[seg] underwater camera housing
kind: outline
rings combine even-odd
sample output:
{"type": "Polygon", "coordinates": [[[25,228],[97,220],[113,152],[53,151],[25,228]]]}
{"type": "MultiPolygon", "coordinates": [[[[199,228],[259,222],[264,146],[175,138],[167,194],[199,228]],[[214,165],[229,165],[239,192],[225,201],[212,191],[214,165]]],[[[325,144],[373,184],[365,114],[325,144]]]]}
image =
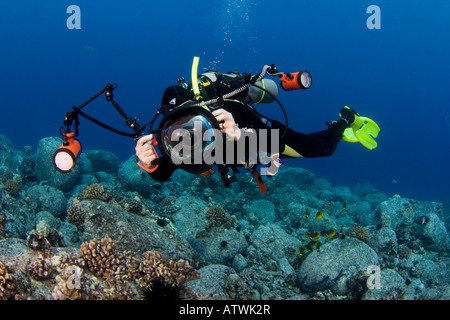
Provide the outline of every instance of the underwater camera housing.
{"type": "Polygon", "coordinates": [[[209,170],[212,164],[205,162],[205,155],[212,152],[214,149],[215,141],[222,136],[219,129],[219,124],[208,108],[191,106],[191,104],[187,104],[180,107],[167,111],[157,130],[156,139],[159,149],[163,157],[170,160],[176,166],[188,172],[196,174],[200,174],[209,170]]]}

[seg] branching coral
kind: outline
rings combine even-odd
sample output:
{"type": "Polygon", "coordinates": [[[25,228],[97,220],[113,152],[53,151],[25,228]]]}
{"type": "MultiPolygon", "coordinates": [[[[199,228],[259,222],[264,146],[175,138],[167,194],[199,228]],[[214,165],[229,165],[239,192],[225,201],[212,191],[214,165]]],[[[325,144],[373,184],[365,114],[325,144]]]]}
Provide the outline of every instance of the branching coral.
{"type": "Polygon", "coordinates": [[[32,230],[28,235],[27,243],[28,247],[34,250],[39,250],[39,251],[47,249],[51,246],[47,239],[43,236],[42,232],[36,230],[32,230]]]}
{"type": "Polygon", "coordinates": [[[220,227],[226,229],[230,229],[234,227],[235,223],[234,219],[222,208],[214,205],[209,208],[205,214],[208,222],[203,231],[197,234],[198,237],[203,237],[207,236],[212,229],[216,227],[220,227]]]}
{"type": "Polygon", "coordinates": [[[21,187],[19,183],[15,180],[14,181],[14,176],[12,172],[10,170],[6,170],[1,177],[1,181],[3,185],[4,185],[6,190],[11,196],[16,197],[18,196],[21,190],[21,187]]]}
{"type": "Polygon", "coordinates": [[[74,199],[72,203],[67,210],[68,215],[67,218],[69,223],[73,224],[78,227],[81,227],[84,223],[87,212],[79,205],[79,201],[78,199],[74,199]]]}
{"type": "Polygon", "coordinates": [[[96,183],[95,183],[83,189],[81,193],[84,199],[96,199],[107,202],[108,201],[112,199],[113,197],[112,193],[107,189],[104,187],[96,183]]]}
{"type": "Polygon", "coordinates": [[[10,300],[15,298],[16,290],[15,282],[12,273],[10,273],[6,266],[0,261],[0,300],[10,300]]]}
{"type": "Polygon", "coordinates": [[[44,280],[49,278],[52,272],[52,263],[47,260],[40,257],[39,258],[29,263],[27,267],[27,270],[35,280],[44,280]]]}
{"type": "Polygon", "coordinates": [[[21,187],[19,183],[12,179],[6,180],[5,187],[7,191],[11,196],[16,197],[18,196],[21,190],[21,187]]]}
{"type": "Polygon", "coordinates": [[[347,235],[352,236],[350,237],[355,237],[360,240],[366,243],[369,243],[370,241],[370,237],[367,231],[364,227],[360,226],[353,226],[347,230],[347,235]]]}
{"type": "Polygon", "coordinates": [[[208,210],[205,215],[212,225],[217,226],[221,226],[226,229],[231,229],[234,225],[234,221],[230,215],[221,207],[215,206],[211,206],[208,210]]]}
{"type": "Polygon", "coordinates": [[[84,287],[82,281],[84,271],[80,267],[73,265],[64,268],[62,272],[57,275],[55,279],[57,284],[54,288],[52,295],[56,300],[73,300],[80,299],[82,295],[84,287]]]}
{"type": "Polygon", "coordinates": [[[40,220],[38,224],[36,226],[36,231],[37,231],[41,233],[43,238],[47,239],[51,246],[56,247],[64,247],[65,245],[63,237],[63,235],[56,230],[51,227],[50,226],[46,221],[47,220],[40,220]]]}
{"type": "MultiPolygon", "coordinates": [[[[143,257],[127,251],[121,252],[117,249],[117,243],[109,237],[98,240],[93,239],[82,244],[79,251],[65,252],[55,255],[53,250],[46,250],[42,252],[33,252],[28,258],[28,262],[21,270],[16,277],[17,270],[13,271],[9,270],[0,261],[0,299],[12,299],[23,298],[19,293],[23,291],[32,294],[36,293],[36,298],[44,298],[40,295],[40,290],[28,289],[38,281],[43,286],[54,286],[49,291],[53,299],[62,300],[95,299],[127,299],[158,298],[178,298],[181,292],[186,296],[195,296],[195,291],[187,289],[184,285],[187,281],[199,278],[199,274],[187,261],[181,260],[177,262],[167,260],[163,254],[155,251],[147,251],[143,257]],[[30,281],[31,277],[36,281],[30,281]]],[[[35,231],[30,234],[29,246],[40,250],[47,247],[40,242],[43,238],[41,232],[35,231]]]]}
{"type": "Polygon", "coordinates": [[[166,295],[170,297],[176,297],[178,293],[186,282],[200,278],[199,274],[196,269],[190,266],[189,262],[182,259],[175,263],[173,260],[167,261],[166,257],[161,253],[156,251],[148,251],[143,254],[144,258],[143,263],[143,270],[144,276],[139,281],[139,283],[147,293],[147,297],[152,297],[153,295],[160,294],[166,295]]]}
{"type": "Polygon", "coordinates": [[[117,249],[116,242],[110,238],[104,238],[99,241],[95,240],[83,243],[80,248],[80,256],[84,260],[89,271],[98,277],[103,279],[101,297],[107,299],[132,299],[137,295],[136,291],[132,284],[134,280],[144,291],[146,295],[149,292],[166,292],[161,287],[178,290],[188,281],[199,278],[199,274],[187,261],[183,260],[176,262],[167,260],[163,254],[156,251],[148,251],[144,253],[144,260],[142,261],[136,256],[128,252],[120,253],[117,249]]]}
{"type": "Polygon", "coordinates": [[[61,300],[90,299],[104,300],[107,299],[119,300],[124,299],[133,299],[137,297],[132,283],[124,280],[126,278],[121,276],[121,268],[117,268],[114,273],[104,272],[98,278],[87,272],[91,270],[85,259],[78,255],[63,257],[59,262],[57,268],[58,274],[55,279],[56,283],[52,295],[54,299],[61,300]]]}
{"type": "Polygon", "coordinates": [[[106,273],[113,274],[123,265],[124,259],[117,250],[116,246],[116,242],[109,238],[104,238],[99,241],[95,240],[81,244],[80,251],[81,256],[86,262],[88,268],[95,276],[100,277],[104,276],[106,273]]]}
{"type": "Polygon", "coordinates": [[[73,224],[79,228],[84,224],[85,218],[88,214],[84,208],[80,205],[80,201],[87,199],[88,200],[98,200],[106,202],[110,201],[114,199],[113,193],[106,188],[96,183],[95,183],[83,189],[79,195],[73,198],[72,202],[68,208],[67,211],[68,214],[67,217],[69,223],[73,224]]]}
{"type": "Polygon", "coordinates": [[[126,252],[120,253],[117,248],[116,242],[109,238],[105,238],[99,241],[93,240],[83,243],[80,248],[79,255],[67,256],[63,257],[59,262],[57,267],[58,275],[55,279],[57,283],[53,292],[53,298],[58,299],[112,299],[116,300],[123,299],[135,299],[137,295],[133,281],[140,269],[140,260],[135,256],[126,252]]]}
{"type": "Polygon", "coordinates": [[[8,180],[13,179],[13,174],[10,170],[7,170],[2,174],[1,181],[4,186],[8,180]]]}

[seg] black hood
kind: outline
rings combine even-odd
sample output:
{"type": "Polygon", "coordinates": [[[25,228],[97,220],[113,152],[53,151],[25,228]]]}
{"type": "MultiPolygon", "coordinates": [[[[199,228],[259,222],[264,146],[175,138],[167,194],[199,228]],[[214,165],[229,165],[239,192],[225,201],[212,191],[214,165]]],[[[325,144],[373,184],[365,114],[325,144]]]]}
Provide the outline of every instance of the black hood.
{"type": "Polygon", "coordinates": [[[161,105],[162,106],[168,105],[170,109],[171,108],[178,106],[184,102],[188,100],[190,100],[194,99],[194,95],[193,92],[182,87],[177,85],[175,85],[167,88],[164,93],[162,98],[161,105]]]}

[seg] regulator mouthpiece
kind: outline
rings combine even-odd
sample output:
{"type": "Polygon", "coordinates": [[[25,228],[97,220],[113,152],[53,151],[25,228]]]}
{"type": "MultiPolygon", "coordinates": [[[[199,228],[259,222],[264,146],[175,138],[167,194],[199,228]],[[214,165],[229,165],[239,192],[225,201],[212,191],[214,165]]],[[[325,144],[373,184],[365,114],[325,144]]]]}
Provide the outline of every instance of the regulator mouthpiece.
{"type": "Polygon", "coordinates": [[[76,162],[77,157],[81,151],[81,146],[80,142],[76,139],[74,139],[74,132],[64,133],[64,141],[60,147],[56,151],[53,158],[53,163],[56,169],[62,173],[66,173],[70,172],[74,169],[76,162]]]}
{"type": "Polygon", "coordinates": [[[281,82],[281,84],[280,84],[283,89],[287,91],[299,89],[308,89],[311,87],[312,83],[312,78],[308,71],[300,71],[299,72],[291,73],[283,73],[279,75],[279,78],[281,82]]]}

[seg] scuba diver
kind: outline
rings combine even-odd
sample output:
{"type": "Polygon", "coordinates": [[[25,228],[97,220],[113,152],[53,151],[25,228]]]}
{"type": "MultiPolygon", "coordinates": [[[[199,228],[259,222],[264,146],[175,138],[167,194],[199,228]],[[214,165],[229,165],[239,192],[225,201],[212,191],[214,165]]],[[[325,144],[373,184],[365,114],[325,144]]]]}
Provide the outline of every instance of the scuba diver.
{"type": "Polygon", "coordinates": [[[53,163],[58,172],[68,173],[74,170],[77,158],[81,151],[81,144],[76,138],[79,134],[80,116],[110,131],[137,141],[135,149],[138,160],[137,165],[147,172],[153,180],[162,181],[168,180],[176,169],[209,177],[217,169],[226,188],[236,180],[234,173],[239,173],[238,168],[243,167],[253,175],[261,193],[266,193],[266,188],[261,175],[271,177],[276,174],[283,158],[308,158],[331,156],[341,140],[360,143],[370,150],[377,147],[376,138],[380,129],[376,123],[367,117],[361,117],[358,113],[346,106],[340,110],[340,119],[332,123],[326,122],[329,128],[308,134],[294,131],[289,127],[287,114],[281,102],[277,99],[278,87],[273,80],[264,78],[265,75],[277,76],[280,81],[280,86],[286,91],[311,88],[312,80],[311,75],[306,71],[290,73],[279,72],[274,65],[265,65],[259,74],[253,75],[247,73],[241,74],[235,72],[221,73],[216,70],[207,70],[201,75],[197,74],[199,57],[194,57],[191,74],[192,81],[188,84],[183,78],[178,79],[178,85],[169,86],[164,92],[160,107],[151,121],[144,125],[138,124],[139,117],[129,117],[114,99],[113,91],[118,84],[110,84],[79,106],[73,106],[64,119],[64,127],[59,127],[64,143],[54,152],[53,163]],[[125,120],[126,125],[135,132],[129,133],[116,129],[86,114],[82,109],[103,94],[125,120]],[[261,103],[270,103],[276,101],[286,117],[284,123],[264,116],[257,111],[254,105],[261,103]],[[156,131],[153,126],[159,115],[164,115],[156,131]],[[149,126],[148,133],[143,132],[149,126]],[[74,131],[70,128],[74,124],[74,131]]]}
{"type": "MultiPolygon", "coordinates": [[[[303,157],[307,158],[331,156],[334,152],[338,144],[341,140],[343,136],[344,130],[354,122],[356,113],[353,109],[342,108],[340,112],[342,117],[336,122],[334,122],[325,130],[307,134],[301,133],[288,128],[286,136],[278,143],[282,147],[280,154],[281,158],[303,157]]],[[[212,112],[219,124],[221,132],[236,141],[240,139],[243,132],[251,128],[256,130],[261,129],[265,129],[269,130],[276,129],[283,131],[286,127],[277,120],[265,118],[244,102],[232,100],[233,101],[226,101],[223,107],[212,112]]],[[[137,157],[144,168],[149,172],[152,179],[159,181],[164,181],[168,179],[176,168],[171,162],[165,159],[160,161],[157,168],[151,163],[158,158],[158,156],[152,143],[153,137],[153,133],[142,137],[138,140],[135,148],[137,157]]],[[[185,91],[180,87],[170,87],[165,91],[165,96],[172,91],[185,91]]],[[[189,100],[189,94],[187,90],[181,94],[186,96],[186,100],[189,100]]],[[[163,98],[162,105],[168,102],[163,98]]]]}
{"type": "MultiPolygon", "coordinates": [[[[295,131],[275,119],[269,119],[257,112],[253,106],[246,101],[252,93],[246,92],[239,98],[225,99],[217,103],[212,113],[219,126],[220,131],[227,141],[239,142],[249,132],[256,133],[256,138],[262,129],[275,136],[278,141],[269,140],[264,150],[257,150],[274,155],[271,161],[276,163],[275,167],[278,168],[281,162],[280,158],[292,158],[303,157],[308,158],[329,156],[333,154],[346,129],[354,123],[357,112],[347,107],[340,109],[341,118],[337,121],[328,124],[328,128],[324,130],[307,134],[295,131]],[[279,148],[274,150],[272,144],[279,148]],[[283,132],[282,136],[278,132],[283,132]]],[[[178,167],[167,157],[159,157],[154,146],[155,139],[153,133],[139,138],[135,148],[140,167],[149,173],[152,179],[163,182],[167,180],[178,167]]],[[[175,108],[184,104],[195,102],[195,93],[184,86],[168,86],[163,95],[161,106],[170,105],[175,108]]],[[[311,78],[308,72],[304,71],[295,76],[296,89],[308,89],[311,84],[311,78]]],[[[231,163],[226,163],[227,165],[242,166],[251,171],[260,185],[261,180],[254,169],[248,166],[249,162],[241,159],[232,159],[231,163]]],[[[201,76],[201,83],[210,83],[217,82],[217,74],[214,70],[201,76]]],[[[264,102],[270,102],[276,99],[273,94],[276,94],[273,81],[265,79],[264,86],[272,89],[272,98],[264,102]]],[[[204,166],[204,172],[197,171],[193,173],[201,173],[208,176],[213,171],[204,166]]],[[[275,174],[277,170],[266,170],[269,177],[275,174]]],[[[244,159],[249,160],[248,148],[246,148],[244,159]]],[[[261,100],[260,96],[265,92],[260,92],[256,99],[261,100]]],[[[288,87],[287,83],[282,83],[282,88],[288,87]]],[[[217,88],[212,95],[218,96],[217,88]]],[[[277,73],[275,68],[271,74],[277,73]]],[[[230,177],[225,173],[226,179],[230,177]]],[[[182,123],[181,127],[187,125],[182,123]]]]}

